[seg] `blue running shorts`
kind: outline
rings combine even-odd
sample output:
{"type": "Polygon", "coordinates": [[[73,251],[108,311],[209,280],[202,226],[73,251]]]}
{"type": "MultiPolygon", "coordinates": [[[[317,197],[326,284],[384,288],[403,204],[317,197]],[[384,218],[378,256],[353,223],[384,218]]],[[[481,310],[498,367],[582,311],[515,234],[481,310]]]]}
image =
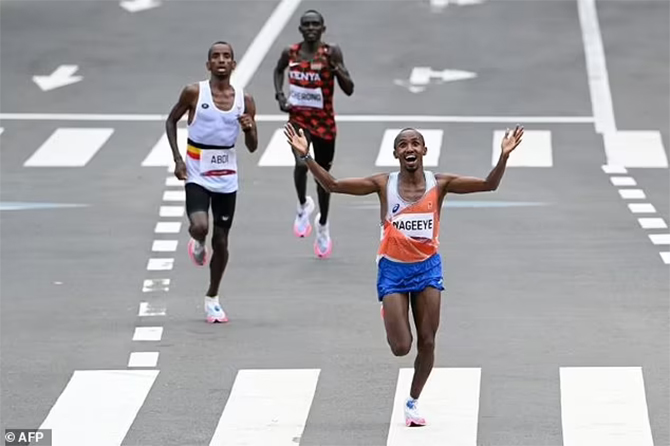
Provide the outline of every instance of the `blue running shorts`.
{"type": "Polygon", "coordinates": [[[377,286],[378,300],[381,302],[386,295],[397,293],[417,293],[428,287],[432,287],[442,291],[444,290],[442,264],[440,255],[437,253],[422,262],[414,263],[401,263],[392,261],[382,257],[378,263],[378,271],[377,286]]]}

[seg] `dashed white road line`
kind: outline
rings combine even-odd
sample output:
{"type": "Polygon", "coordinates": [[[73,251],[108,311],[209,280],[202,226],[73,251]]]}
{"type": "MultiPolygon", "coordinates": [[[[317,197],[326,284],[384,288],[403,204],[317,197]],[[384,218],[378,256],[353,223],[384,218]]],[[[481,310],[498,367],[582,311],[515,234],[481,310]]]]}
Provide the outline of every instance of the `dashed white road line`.
{"type": "Polygon", "coordinates": [[[156,224],[155,229],[155,233],[159,234],[162,233],[168,233],[175,234],[180,232],[182,224],[181,222],[167,222],[161,221],[156,224]]]}
{"type": "Polygon", "coordinates": [[[147,265],[147,270],[151,271],[155,271],[170,270],[174,267],[174,258],[150,258],[147,265]]]}
{"type": "MultiPolygon", "coordinates": [[[[630,200],[645,199],[647,194],[641,189],[623,189],[623,187],[633,186],[638,185],[632,176],[610,176],[610,181],[614,186],[621,187],[618,191],[622,199],[630,200]]],[[[638,223],[642,229],[651,230],[669,228],[666,222],[663,218],[650,216],[648,217],[637,217],[638,223]]],[[[632,214],[647,214],[651,215],[656,214],[656,208],[650,203],[628,203],[628,208],[632,214]]],[[[670,245],[670,234],[666,233],[647,234],[653,245],[670,245]]],[[[627,168],[621,166],[605,165],[601,167],[606,174],[615,175],[628,174],[627,168]]],[[[670,252],[660,252],[660,257],[665,264],[670,264],[670,252]]]]}
{"type": "Polygon", "coordinates": [[[619,189],[619,192],[622,198],[627,199],[642,199],[646,198],[646,196],[643,190],[641,189],[619,189]]]}
{"type": "Polygon", "coordinates": [[[172,252],[176,251],[178,244],[178,240],[154,240],[152,247],[152,252],[172,252]]]}
{"type": "Polygon", "coordinates": [[[151,327],[136,327],[133,337],[133,341],[160,341],[162,337],[163,331],[163,327],[157,326],[153,326],[151,327]]]}

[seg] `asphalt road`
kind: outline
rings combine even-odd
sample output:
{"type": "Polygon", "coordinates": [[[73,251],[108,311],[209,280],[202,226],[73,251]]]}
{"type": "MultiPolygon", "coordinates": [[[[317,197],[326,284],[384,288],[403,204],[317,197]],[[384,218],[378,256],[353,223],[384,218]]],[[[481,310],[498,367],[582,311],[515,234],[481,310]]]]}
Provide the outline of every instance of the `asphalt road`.
{"type": "MultiPolygon", "coordinates": [[[[222,302],[232,321],[226,325],[206,325],[201,308],[209,271],[193,267],[186,254],[186,217],[160,218],[159,207],[184,203],[164,201],[169,174],[164,166],[142,167],[143,161],[164,132],[162,121],[123,122],[111,117],[103,121],[0,119],[1,264],[0,299],[1,427],[38,428],[77,370],[127,370],[130,352],[159,351],[158,376],[117,445],[209,445],[241,369],[321,369],[305,428],[295,442],[301,445],[385,445],[388,434],[399,367],[411,367],[415,354],[395,359],[387,347],[375,292],[378,213],[375,197],[334,196],[330,204],[334,257],[322,262],[313,256],[312,239],[298,240],[291,234],[296,203],[290,167],[258,167],[263,151],[281,122],[259,122],[260,151],[248,155],[240,143],[241,187],[231,240],[231,257],[222,286],[222,302]],[[57,128],[111,128],[115,132],[84,167],[28,167],[23,164],[57,128]],[[157,342],[133,342],[135,328],[160,325],[163,334],[157,342]],[[168,292],[142,292],[145,280],[171,279],[168,292]],[[153,240],[178,240],[177,252],[152,253],[153,240]],[[141,301],[165,308],[165,316],[138,317],[141,301]],[[147,261],[158,257],[175,259],[170,270],[147,271],[147,261]],[[178,233],[155,234],[158,221],[182,222],[178,233]],[[83,206],[36,209],[25,203],[79,204],[83,206]]],[[[568,445],[562,425],[560,367],[641,367],[654,446],[670,444],[669,272],[659,253],[669,247],[650,242],[649,234],[668,234],[667,228],[641,228],[638,217],[670,218],[670,176],[667,168],[627,169],[647,199],[624,200],[601,166],[607,163],[603,141],[591,123],[527,122],[526,131],[549,131],[552,145],[552,167],[509,167],[498,192],[448,198],[442,217],[441,251],[446,282],[434,367],[481,367],[476,445],[568,445]],[[633,201],[653,204],[655,215],[634,215],[627,206],[633,201]]],[[[338,91],[335,110],[342,115],[408,115],[570,117],[593,117],[576,1],[493,1],[467,7],[451,5],[436,14],[425,1],[303,1],[269,50],[246,89],[254,95],[260,115],[278,115],[270,73],[283,46],[297,41],[298,12],[314,7],[326,16],[326,40],[339,43],[357,86],[351,99],[338,91]],[[429,85],[423,93],[412,93],[394,81],[407,80],[415,66],[476,71],[476,79],[429,85]]],[[[111,1],[0,2],[1,78],[0,113],[167,114],[184,84],[205,78],[205,55],[211,41],[232,40],[239,61],[276,6],[276,1],[174,1],[132,15],[111,1]],[[51,73],[60,64],[77,64],[83,81],[44,93],[31,81],[32,75],[51,73]]],[[[618,129],[659,131],[668,157],[670,142],[669,4],[646,1],[598,2],[598,12],[618,129]]],[[[510,123],[380,121],[340,122],[334,176],[363,176],[392,168],[374,165],[385,129],[412,126],[443,131],[439,165],[429,169],[485,176],[491,168],[492,134],[510,123]]],[[[311,178],[308,193],[317,198],[311,178]]]]}

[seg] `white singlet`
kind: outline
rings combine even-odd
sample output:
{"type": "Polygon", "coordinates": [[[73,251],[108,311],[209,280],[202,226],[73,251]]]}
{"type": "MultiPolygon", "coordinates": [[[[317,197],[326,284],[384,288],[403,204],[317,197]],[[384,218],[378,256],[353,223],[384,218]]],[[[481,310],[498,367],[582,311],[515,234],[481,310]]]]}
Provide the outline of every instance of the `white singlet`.
{"type": "Polygon", "coordinates": [[[230,193],[238,190],[237,155],[235,145],[240,132],[240,125],[238,119],[244,112],[245,107],[243,88],[230,84],[234,88],[235,96],[233,106],[227,111],[218,109],[214,103],[211,92],[209,80],[199,82],[199,95],[193,122],[188,125],[188,140],[186,157],[187,177],[186,182],[198,184],[212,192],[223,193],[230,193]]]}

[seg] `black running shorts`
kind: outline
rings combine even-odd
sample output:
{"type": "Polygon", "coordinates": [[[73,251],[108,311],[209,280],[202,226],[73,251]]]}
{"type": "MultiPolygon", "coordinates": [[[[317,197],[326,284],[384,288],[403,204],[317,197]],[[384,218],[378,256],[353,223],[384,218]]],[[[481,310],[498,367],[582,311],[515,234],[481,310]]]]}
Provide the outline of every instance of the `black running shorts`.
{"type": "Polygon", "coordinates": [[[218,193],[212,192],[197,184],[193,183],[186,183],[185,187],[186,199],[186,211],[188,215],[198,212],[203,212],[208,213],[211,204],[213,220],[213,224],[224,229],[230,229],[234,217],[236,201],[236,192],[228,193],[218,193]]]}

